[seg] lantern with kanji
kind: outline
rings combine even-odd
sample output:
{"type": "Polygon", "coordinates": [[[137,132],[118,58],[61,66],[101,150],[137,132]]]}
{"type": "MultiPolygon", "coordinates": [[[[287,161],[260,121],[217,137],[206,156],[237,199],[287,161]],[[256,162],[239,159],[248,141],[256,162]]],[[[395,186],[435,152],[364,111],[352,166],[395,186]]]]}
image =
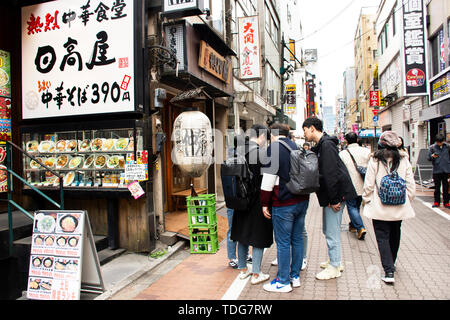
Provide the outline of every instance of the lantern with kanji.
{"type": "Polygon", "coordinates": [[[199,111],[187,111],[182,113],[175,119],[172,137],[174,144],[172,151],[172,160],[174,164],[178,165],[182,172],[193,178],[200,177],[208,168],[212,161],[212,130],[209,118],[203,113],[199,111]]]}

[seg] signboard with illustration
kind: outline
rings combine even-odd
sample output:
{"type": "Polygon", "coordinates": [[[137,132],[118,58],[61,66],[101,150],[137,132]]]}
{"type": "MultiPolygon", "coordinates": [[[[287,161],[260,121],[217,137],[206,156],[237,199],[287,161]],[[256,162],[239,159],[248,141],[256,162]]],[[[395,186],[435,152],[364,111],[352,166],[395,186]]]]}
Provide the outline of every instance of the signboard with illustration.
{"type": "MultiPolygon", "coordinates": [[[[5,165],[6,153],[6,145],[3,141],[12,141],[11,122],[11,82],[10,57],[10,53],[6,51],[0,50],[0,169],[6,169],[5,165]]],[[[5,171],[1,170],[0,173],[0,192],[7,192],[7,176],[5,171]]]]}
{"type": "Polygon", "coordinates": [[[63,211],[51,210],[49,211],[36,211],[34,218],[28,282],[27,298],[39,300],[79,300],[83,284],[89,285],[89,288],[104,292],[104,286],[100,270],[99,262],[87,213],[86,211],[63,211]]]}
{"type": "Polygon", "coordinates": [[[135,62],[135,20],[135,0],[59,0],[23,7],[21,20],[22,32],[22,106],[23,119],[29,119],[79,115],[127,112],[135,110],[135,88],[136,78],[134,70],[135,62]]]}

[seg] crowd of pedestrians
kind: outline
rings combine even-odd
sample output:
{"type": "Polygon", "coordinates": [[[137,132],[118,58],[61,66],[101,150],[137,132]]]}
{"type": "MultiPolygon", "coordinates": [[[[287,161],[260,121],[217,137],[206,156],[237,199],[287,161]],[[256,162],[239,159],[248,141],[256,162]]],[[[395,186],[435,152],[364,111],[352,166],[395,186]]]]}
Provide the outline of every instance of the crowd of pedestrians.
{"type": "MultiPolygon", "coordinates": [[[[246,208],[228,209],[229,229],[227,236],[227,245],[229,265],[240,270],[239,279],[250,277],[253,285],[264,283],[263,289],[272,292],[289,292],[300,285],[300,273],[307,265],[307,235],[305,221],[311,192],[302,193],[294,192],[289,186],[292,156],[314,152],[317,162],[318,186],[315,191],[322,211],[322,228],[328,251],[328,260],[319,264],[322,269],[315,277],[319,280],[326,280],[340,277],[344,269],[341,254],[341,223],[345,206],[350,217],[349,232],[355,233],[357,239],[364,241],[367,232],[361,214],[372,220],[384,274],[381,278],[384,282],[390,284],[395,282],[394,272],[400,241],[402,221],[415,216],[411,203],[415,194],[415,183],[407,151],[403,148],[403,140],[394,131],[386,131],[381,134],[376,150],[372,152],[367,148],[359,145],[357,134],[350,132],[344,135],[345,148],[339,152],[339,140],[323,131],[323,122],[314,116],[305,120],[302,126],[306,142],[300,146],[290,134],[288,125],[276,123],[269,128],[262,125],[254,125],[242,140],[244,145],[241,152],[251,170],[248,196],[249,204],[246,208]],[[269,275],[261,272],[261,264],[265,248],[271,247],[276,242],[277,258],[271,263],[279,268],[276,277],[269,282],[269,275]],[[252,257],[248,258],[250,246],[252,250],[252,257]]],[[[448,176],[450,172],[449,149],[442,136],[437,136],[435,144],[430,147],[429,159],[434,165],[433,177],[436,185],[435,206],[439,205],[441,183],[444,189],[443,204],[448,208],[448,176]]],[[[234,151],[238,150],[239,139],[235,139],[234,151]]]]}

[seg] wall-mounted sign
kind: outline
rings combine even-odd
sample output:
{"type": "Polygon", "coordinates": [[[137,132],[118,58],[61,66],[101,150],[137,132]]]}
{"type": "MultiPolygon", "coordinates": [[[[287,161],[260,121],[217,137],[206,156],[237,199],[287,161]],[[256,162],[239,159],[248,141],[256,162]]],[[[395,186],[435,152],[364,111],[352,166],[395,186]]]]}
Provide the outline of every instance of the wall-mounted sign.
{"type": "Polygon", "coordinates": [[[304,52],[304,58],[306,62],[317,62],[317,49],[305,49],[304,52]]]}
{"type": "Polygon", "coordinates": [[[221,80],[227,83],[230,83],[231,71],[232,66],[231,62],[221,55],[207,44],[205,41],[201,40],[200,43],[199,58],[198,65],[202,68],[221,80]]]}
{"type": "Polygon", "coordinates": [[[423,95],[427,94],[426,62],[425,45],[425,23],[423,5],[423,1],[413,0],[403,0],[403,46],[405,71],[404,76],[405,95],[423,95]]]}
{"type": "Polygon", "coordinates": [[[259,17],[257,16],[239,17],[238,20],[238,32],[239,36],[238,40],[239,44],[239,62],[240,80],[261,79],[262,77],[261,53],[259,31],[259,17]]]}
{"type": "Polygon", "coordinates": [[[380,104],[381,94],[380,96],[380,91],[370,91],[370,94],[369,99],[370,97],[369,106],[372,107],[379,106],[380,104]]]}
{"type": "MultiPolygon", "coordinates": [[[[186,49],[185,38],[185,22],[183,21],[182,23],[174,24],[169,24],[164,26],[164,31],[166,43],[166,46],[172,50],[175,54],[178,62],[178,71],[186,71],[187,67],[186,62],[186,57],[187,53],[185,47],[186,49]]],[[[163,71],[164,72],[173,72],[175,71],[172,67],[165,65],[163,71]]]]}
{"type": "Polygon", "coordinates": [[[286,113],[289,114],[295,114],[296,112],[296,85],[294,84],[287,84],[286,87],[286,113]]]}
{"type": "Polygon", "coordinates": [[[165,16],[174,18],[177,17],[184,17],[196,15],[200,15],[204,13],[204,0],[163,0],[163,7],[162,14],[165,16]]]}
{"type": "Polygon", "coordinates": [[[430,104],[434,104],[444,100],[450,99],[450,70],[439,76],[433,80],[430,80],[430,104]]]}
{"type": "Polygon", "coordinates": [[[105,290],[101,273],[98,257],[88,216],[86,211],[36,211],[34,217],[28,283],[27,298],[39,300],[80,300],[80,291],[88,287],[101,292],[105,290]]]}
{"type": "Polygon", "coordinates": [[[135,76],[135,23],[135,0],[58,0],[25,7],[22,8],[22,111],[23,119],[28,119],[93,114],[125,112],[135,110],[135,76]]]}

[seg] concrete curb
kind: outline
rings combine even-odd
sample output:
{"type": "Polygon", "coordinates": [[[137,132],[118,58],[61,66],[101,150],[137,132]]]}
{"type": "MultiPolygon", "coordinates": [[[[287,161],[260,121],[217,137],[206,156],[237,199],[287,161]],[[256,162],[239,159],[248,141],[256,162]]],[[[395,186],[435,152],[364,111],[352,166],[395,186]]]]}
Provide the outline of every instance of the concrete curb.
{"type": "Polygon", "coordinates": [[[102,294],[96,297],[94,300],[107,300],[137,280],[148,272],[155,268],[184,247],[185,243],[184,241],[179,241],[173,245],[166,255],[160,258],[156,259],[148,259],[153,261],[147,266],[139,270],[125,279],[119,282],[111,288],[107,290],[102,294]]]}

